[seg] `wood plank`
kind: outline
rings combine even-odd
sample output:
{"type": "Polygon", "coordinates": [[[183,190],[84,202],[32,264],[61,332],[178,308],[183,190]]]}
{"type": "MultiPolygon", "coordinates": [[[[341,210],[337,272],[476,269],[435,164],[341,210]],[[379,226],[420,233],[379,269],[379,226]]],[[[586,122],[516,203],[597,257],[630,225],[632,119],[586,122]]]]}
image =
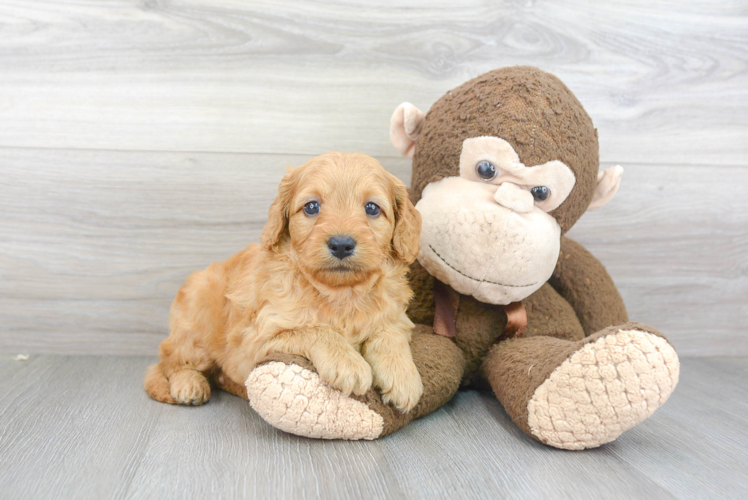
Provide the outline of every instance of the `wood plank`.
{"type": "Polygon", "coordinates": [[[748,202],[744,197],[732,194],[748,190],[748,167],[694,166],[624,164],[625,171],[621,188],[612,202],[598,211],[586,214],[568,235],[581,242],[604,263],[621,291],[631,319],[656,327],[672,340],[681,356],[744,355],[748,353],[748,338],[745,334],[748,320],[748,202]]]}
{"type": "MultiPolygon", "coordinates": [[[[0,149],[0,277],[0,347],[26,352],[138,354],[155,354],[158,343],[167,335],[168,308],[180,285],[192,271],[206,267],[209,263],[227,258],[258,239],[287,164],[300,165],[309,157],[285,155],[188,154],[0,149]]],[[[407,160],[395,159],[384,164],[397,175],[408,171],[407,160]]]]}
{"type": "Polygon", "coordinates": [[[176,492],[189,498],[297,498],[301,496],[320,498],[405,498],[393,480],[387,463],[380,454],[378,443],[310,440],[283,433],[269,426],[251,409],[246,401],[224,393],[217,393],[207,406],[196,408],[165,406],[128,491],[126,498],[174,498],[176,492]]]}
{"type": "Polygon", "coordinates": [[[392,463],[404,491],[418,491],[421,498],[559,498],[671,498],[669,492],[647,477],[640,474],[627,464],[614,459],[603,449],[580,453],[570,453],[546,447],[529,438],[521,432],[491,393],[468,391],[460,393],[442,409],[384,439],[385,454],[392,463]]]}
{"type": "Polygon", "coordinates": [[[683,360],[680,382],[672,397],[651,419],[606,447],[608,452],[673,494],[677,498],[691,498],[697,495],[706,498],[746,498],[748,494],[748,454],[745,441],[748,429],[748,392],[744,383],[748,370],[745,359],[727,358],[700,358],[683,360]],[[715,465],[706,467],[699,465],[708,463],[715,465]]]}
{"type": "Polygon", "coordinates": [[[139,459],[162,409],[159,405],[144,404],[147,398],[141,386],[146,360],[139,358],[78,357],[74,358],[33,356],[12,379],[3,378],[0,382],[0,394],[4,395],[0,409],[0,481],[2,495],[11,498],[120,498],[131,480],[139,459]]]}
{"type": "Polygon", "coordinates": [[[173,407],[150,400],[141,388],[142,374],[153,357],[34,356],[23,364],[0,356],[0,374],[14,373],[0,378],[0,492],[7,498],[301,498],[584,498],[741,498],[748,494],[746,392],[743,382],[748,374],[748,358],[684,359],[681,382],[668,403],[647,421],[610,444],[583,452],[566,452],[540,445],[520,432],[491,394],[466,390],[441,409],[386,438],[371,442],[309,440],[280,432],[263,423],[244,400],[219,392],[203,407],[173,407]]]}
{"type": "MultiPolygon", "coordinates": [[[[299,165],[307,156],[0,149],[0,282],[0,348],[23,352],[123,354],[153,354],[167,332],[168,307],[184,279],[191,272],[231,255],[258,238],[286,164],[299,165]]],[[[738,193],[748,191],[748,167],[728,167],[702,166],[661,166],[626,164],[623,185],[617,197],[604,209],[585,215],[569,234],[587,246],[606,265],[621,290],[632,319],[655,326],[671,338],[681,355],[748,355],[746,298],[748,294],[748,205],[738,193]]],[[[383,158],[384,165],[406,181],[409,176],[408,160],[383,158]]]]}
{"type": "Polygon", "coordinates": [[[667,1],[614,3],[577,0],[497,3],[485,0],[422,2],[407,6],[377,5],[362,1],[338,2],[199,0],[173,2],[6,0],[0,3],[4,42],[0,48],[0,146],[192,151],[315,154],[334,149],[388,155],[395,153],[388,140],[388,118],[398,103],[409,100],[425,110],[443,93],[472,77],[499,66],[534,65],[559,75],[579,97],[598,126],[604,162],[712,164],[745,164],[748,158],[747,37],[748,12],[740,2],[673,4],[667,1]]]}

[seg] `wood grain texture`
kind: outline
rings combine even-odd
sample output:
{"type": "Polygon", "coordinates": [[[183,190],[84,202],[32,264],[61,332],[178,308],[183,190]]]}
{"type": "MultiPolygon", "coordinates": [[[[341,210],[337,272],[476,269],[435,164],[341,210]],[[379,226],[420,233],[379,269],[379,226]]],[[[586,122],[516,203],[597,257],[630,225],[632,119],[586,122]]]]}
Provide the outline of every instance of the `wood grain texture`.
{"type": "MultiPolygon", "coordinates": [[[[299,165],[306,156],[6,149],[0,149],[0,285],[0,348],[29,352],[108,354],[155,354],[159,342],[167,335],[168,308],[181,283],[191,272],[228,257],[258,239],[286,164],[299,165]]],[[[569,235],[586,245],[607,267],[622,292],[632,319],[660,328],[672,340],[681,355],[747,355],[748,286],[748,204],[743,197],[728,194],[748,192],[748,168],[626,164],[622,190],[608,206],[584,216],[569,235]]],[[[408,160],[383,158],[384,165],[407,182],[410,169],[408,160]]]]}
{"type": "Polygon", "coordinates": [[[443,93],[470,78],[497,67],[521,64],[534,65],[557,74],[578,95],[599,128],[603,162],[714,164],[745,164],[747,159],[748,89],[748,9],[743,2],[590,2],[581,0],[424,2],[402,6],[392,2],[275,1],[203,0],[168,1],[4,0],[0,4],[3,37],[0,50],[0,146],[26,147],[315,154],[334,149],[392,156],[387,127],[390,114],[401,101],[410,101],[425,110],[443,93]]]}
{"type": "Polygon", "coordinates": [[[582,219],[570,235],[589,247],[612,272],[633,318],[661,329],[684,355],[748,355],[748,201],[744,196],[748,181],[748,9],[742,2],[661,2],[505,1],[431,2],[406,6],[372,2],[194,0],[180,1],[0,0],[0,265],[0,348],[27,352],[151,354],[166,333],[168,307],[179,285],[190,272],[227,257],[258,237],[284,167],[333,148],[375,154],[385,166],[407,181],[410,162],[396,157],[388,139],[388,118],[396,105],[407,99],[425,110],[447,90],[489,69],[514,64],[535,65],[558,74],[580,98],[598,127],[604,164],[623,163],[626,169],[622,191],[609,206],[582,219]]]}
{"type": "Polygon", "coordinates": [[[4,356],[0,363],[0,498],[26,499],[53,498],[372,498],[744,498],[748,493],[748,474],[744,466],[748,458],[748,393],[743,382],[748,374],[748,358],[684,359],[681,382],[671,398],[655,415],[608,446],[582,452],[565,452],[540,445],[520,432],[491,394],[471,391],[461,393],[442,409],[379,441],[361,442],[310,440],[283,433],[265,424],[242,399],[219,392],[203,407],[175,407],[151,401],[141,387],[143,371],[153,357],[80,357],[33,356],[28,362],[15,362],[4,356]]]}
{"type": "MultiPolygon", "coordinates": [[[[287,164],[300,165],[309,157],[262,155],[114,152],[100,151],[23,150],[0,149],[0,281],[0,348],[34,352],[107,354],[152,354],[168,332],[168,307],[189,273],[229,257],[258,239],[287,164]]],[[[399,159],[385,163],[396,174],[407,177],[408,161],[399,159]]]]}
{"type": "Polygon", "coordinates": [[[585,214],[568,235],[582,243],[603,262],[621,292],[631,319],[659,328],[673,343],[681,356],[748,355],[748,338],[745,327],[748,323],[748,199],[731,194],[748,190],[748,167],[623,164],[625,171],[620,191],[609,204],[597,211],[585,214]]]}

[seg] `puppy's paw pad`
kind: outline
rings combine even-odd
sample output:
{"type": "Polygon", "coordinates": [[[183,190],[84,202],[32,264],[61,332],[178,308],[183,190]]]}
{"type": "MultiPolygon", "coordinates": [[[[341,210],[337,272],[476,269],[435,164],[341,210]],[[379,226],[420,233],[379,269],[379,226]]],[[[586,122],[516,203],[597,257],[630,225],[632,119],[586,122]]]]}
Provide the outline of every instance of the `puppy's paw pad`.
{"type": "Polygon", "coordinates": [[[211,393],[210,385],[207,379],[201,372],[194,370],[183,370],[171,375],[169,379],[171,395],[178,404],[185,405],[201,405],[205,403],[210,399],[211,393]]]}
{"type": "Polygon", "coordinates": [[[321,379],[318,373],[294,364],[289,365],[279,362],[272,362],[261,366],[252,371],[246,383],[251,406],[266,422],[279,429],[290,433],[311,438],[356,440],[361,439],[375,439],[381,435],[384,423],[382,417],[363,403],[347,396],[332,387],[321,379]]]}

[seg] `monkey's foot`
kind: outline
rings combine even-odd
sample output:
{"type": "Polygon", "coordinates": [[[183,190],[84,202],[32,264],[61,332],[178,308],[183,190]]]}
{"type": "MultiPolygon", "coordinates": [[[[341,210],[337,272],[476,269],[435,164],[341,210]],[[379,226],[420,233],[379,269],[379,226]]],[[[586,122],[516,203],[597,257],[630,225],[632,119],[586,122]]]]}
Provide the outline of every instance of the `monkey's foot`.
{"type": "MultiPolygon", "coordinates": [[[[574,343],[541,337],[522,339],[497,348],[490,357],[503,357],[505,363],[512,358],[515,368],[522,364],[524,373],[515,371],[511,379],[515,384],[524,385],[524,391],[496,392],[510,413],[517,412],[515,420],[530,436],[548,445],[563,449],[576,450],[596,447],[614,440],[624,432],[647,419],[667,400],[677,384],[679,375],[679,361],[676,352],[663,335],[653,329],[633,323],[606,329],[579,342],[574,343]],[[546,353],[545,357],[527,357],[533,351],[546,353]],[[554,356],[547,355],[549,348],[555,350],[554,356]],[[512,401],[512,397],[522,393],[521,397],[512,401]]],[[[495,377],[491,384],[497,390],[495,377]]],[[[489,362],[497,367],[496,359],[489,362]]]]}
{"type": "Polygon", "coordinates": [[[269,424],[283,431],[306,437],[327,439],[370,440],[381,436],[384,426],[384,418],[365,403],[352,397],[346,396],[323,381],[309,361],[297,356],[277,354],[270,357],[251,372],[246,382],[247,391],[252,408],[269,424]]]}

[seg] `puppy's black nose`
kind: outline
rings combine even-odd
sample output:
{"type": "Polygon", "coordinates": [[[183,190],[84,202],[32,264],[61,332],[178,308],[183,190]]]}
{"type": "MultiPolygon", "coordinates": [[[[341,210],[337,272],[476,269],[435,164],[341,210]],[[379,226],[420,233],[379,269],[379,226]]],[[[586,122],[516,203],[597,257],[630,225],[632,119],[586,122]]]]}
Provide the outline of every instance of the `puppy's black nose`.
{"type": "Polygon", "coordinates": [[[351,236],[343,235],[336,235],[330,237],[327,241],[328,248],[329,248],[332,255],[341,260],[353,254],[356,244],[355,240],[351,236]]]}

